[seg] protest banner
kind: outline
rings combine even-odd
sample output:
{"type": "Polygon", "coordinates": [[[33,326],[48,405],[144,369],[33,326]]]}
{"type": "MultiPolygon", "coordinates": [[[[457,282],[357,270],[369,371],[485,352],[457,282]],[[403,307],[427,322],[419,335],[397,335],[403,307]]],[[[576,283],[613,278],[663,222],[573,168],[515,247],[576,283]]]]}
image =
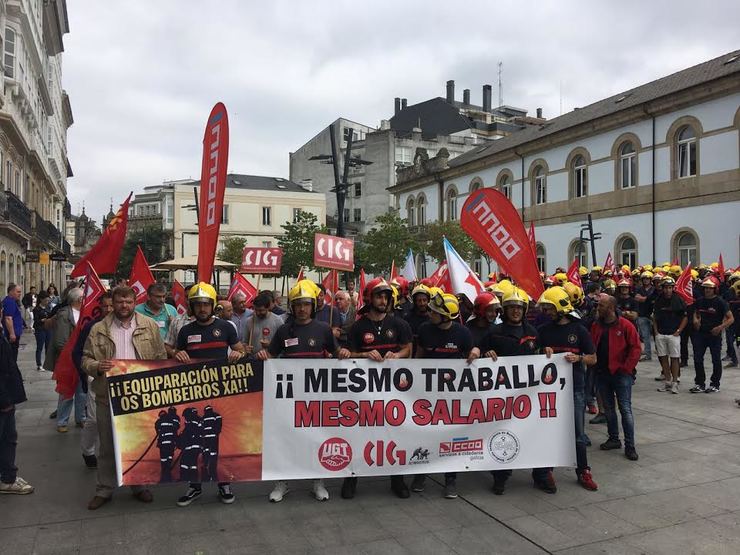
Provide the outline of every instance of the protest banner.
{"type": "Polygon", "coordinates": [[[264,363],[252,360],[229,363],[225,360],[173,365],[172,361],[119,361],[108,377],[119,483],[123,485],[160,483],[164,481],[207,480],[240,481],[407,474],[562,466],[575,466],[575,451],[572,367],[561,354],[547,358],[543,355],[479,360],[468,366],[464,360],[396,359],[379,364],[369,360],[303,359],[272,359],[264,363]]]}
{"type": "Polygon", "coordinates": [[[246,246],[243,250],[241,267],[240,271],[244,273],[259,274],[279,274],[281,270],[281,266],[283,253],[282,249],[274,247],[254,247],[246,246]]]}
{"type": "Polygon", "coordinates": [[[354,240],[317,233],[314,236],[314,266],[324,268],[328,268],[343,271],[354,271],[354,240]]]}

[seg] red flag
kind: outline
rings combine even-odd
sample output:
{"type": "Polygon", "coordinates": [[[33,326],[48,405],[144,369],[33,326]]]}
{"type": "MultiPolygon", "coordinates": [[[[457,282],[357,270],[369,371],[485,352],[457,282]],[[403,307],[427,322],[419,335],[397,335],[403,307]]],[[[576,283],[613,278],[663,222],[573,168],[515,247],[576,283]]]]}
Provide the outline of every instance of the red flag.
{"type": "Polygon", "coordinates": [[[56,361],[53,372],[53,377],[57,383],[55,390],[66,399],[71,398],[75,393],[79,380],[79,375],[72,358],[72,352],[80,332],[85,325],[92,319],[96,317],[95,311],[98,307],[98,299],[106,290],[91,264],[88,261],[84,290],[84,296],[78,320],[56,361]]]}
{"type": "Polygon", "coordinates": [[[398,278],[398,271],[395,265],[395,260],[393,260],[392,263],[390,274],[390,281],[393,281],[397,276],[398,278]]]}
{"type": "Polygon", "coordinates": [[[89,263],[101,273],[106,274],[113,274],[116,270],[124,244],[127,230],[129,202],[133,193],[130,193],[128,197],[120,207],[115,216],[111,219],[103,233],[96,243],[77,263],[70,274],[72,278],[85,276],[87,272],[87,264],[89,263]]]}
{"type": "Polygon", "coordinates": [[[363,268],[361,268],[359,278],[359,290],[357,304],[356,309],[358,314],[364,303],[364,299],[363,295],[366,284],[366,276],[363,268]]]}
{"type": "Polygon", "coordinates": [[[298,274],[296,282],[301,280],[304,279],[304,268],[302,265],[301,267],[298,274]]]}
{"type": "Polygon", "coordinates": [[[174,300],[176,309],[178,314],[181,315],[187,314],[187,296],[184,288],[182,284],[175,280],[171,290],[171,294],[174,300]]]}
{"type": "Polygon", "coordinates": [[[328,272],[322,282],[325,289],[325,304],[332,304],[334,296],[339,287],[338,271],[334,269],[328,272]]]}
{"type": "Polygon", "coordinates": [[[717,268],[719,275],[719,280],[723,282],[725,281],[725,268],[724,266],[722,254],[720,252],[718,263],[718,268],[717,268]]]}
{"type": "Polygon", "coordinates": [[[214,264],[223,209],[223,201],[225,192],[229,145],[229,131],[227,111],[223,103],[219,102],[213,108],[209,116],[203,140],[203,150],[200,186],[199,215],[198,270],[198,281],[210,283],[214,264]]]}
{"type": "Polygon", "coordinates": [[[676,282],[675,291],[685,302],[687,306],[693,304],[694,300],[693,295],[693,288],[691,272],[691,264],[690,262],[683,271],[676,282]]]}
{"type": "Polygon", "coordinates": [[[570,282],[576,285],[581,288],[583,287],[582,282],[580,276],[578,259],[574,259],[573,263],[570,266],[567,272],[567,277],[570,282]]]}
{"type": "Polygon", "coordinates": [[[136,292],[136,303],[139,304],[147,300],[147,290],[149,286],[156,282],[147,262],[144,254],[140,246],[137,246],[137,251],[132,266],[128,283],[136,292]]]}
{"type": "Polygon", "coordinates": [[[478,190],[469,195],[462,209],[461,226],[476,243],[490,256],[494,259],[505,273],[510,276],[533,298],[538,298],[544,290],[536,260],[527,233],[516,209],[502,193],[492,188],[478,190]]]}
{"type": "Polygon", "coordinates": [[[528,238],[530,243],[533,254],[536,260],[536,242],[535,233],[534,222],[535,221],[531,220],[528,234],[528,238]]]}
{"type": "Polygon", "coordinates": [[[231,301],[233,296],[238,292],[245,293],[247,306],[249,305],[256,296],[258,291],[254,285],[245,277],[241,274],[237,272],[234,276],[230,289],[228,293],[227,300],[231,301]]]}
{"type": "Polygon", "coordinates": [[[436,270],[428,279],[431,280],[432,286],[442,288],[446,292],[451,292],[452,286],[449,275],[448,266],[446,261],[443,261],[436,270]]]}
{"type": "Polygon", "coordinates": [[[604,265],[603,270],[606,271],[608,270],[615,274],[615,268],[612,257],[611,252],[609,252],[605,262],[604,265]]]}

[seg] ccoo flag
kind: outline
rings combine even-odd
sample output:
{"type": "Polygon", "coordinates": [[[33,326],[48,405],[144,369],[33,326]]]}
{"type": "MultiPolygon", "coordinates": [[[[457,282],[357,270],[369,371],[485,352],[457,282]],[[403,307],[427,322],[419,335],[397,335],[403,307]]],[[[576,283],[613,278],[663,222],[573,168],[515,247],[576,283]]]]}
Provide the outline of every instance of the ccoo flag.
{"type": "Polygon", "coordinates": [[[229,145],[229,135],[228,116],[225,106],[219,102],[213,108],[209,116],[203,140],[203,151],[200,187],[199,212],[198,273],[198,281],[210,283],[214,264],[223,209],[223,202],[225,192],[229,145]]]}
{"type": "Polygon", "coordinates": [[[241,274],[237,272],[234,276],[230,289],[227,296],[227,301],[232,301],[233,296],[239,292],[245,294],[247,306],[249,306],[258,293],[258,291],[254,285],[245,277],[241,274]]]}
{"type": "Polygon", "coordinates": [[[447,291],[456,294],[465,294],[470,301],[474,301],[478,294],[486,290],[478,277],[456,251],[446,237],[443,240],[452,291],[447,291]]]}

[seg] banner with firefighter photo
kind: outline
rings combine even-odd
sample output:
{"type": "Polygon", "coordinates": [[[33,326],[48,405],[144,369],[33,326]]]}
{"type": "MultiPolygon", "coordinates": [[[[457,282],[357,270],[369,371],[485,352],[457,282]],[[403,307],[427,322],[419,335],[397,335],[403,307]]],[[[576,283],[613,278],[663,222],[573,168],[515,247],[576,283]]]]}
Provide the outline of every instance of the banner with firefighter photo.
{"type": "Polygon", "coordinates": [[[172,360],[162,361],[118,360],[108,374],[108,384],[119,485],[140,485],[179,481],[241,481],[260,480],[262,473],[262,404],[263,362],[245,359],[234,363],[224,360],[184,364],[172,360]]]}
{"type": "Polygon", "coordinates": [[[378,363],[368,360],[271,360],[265,363],[262,475],[263,480],[407,474],[565,466],[576,466],[572,367],[561,354],[548,358],[543,355],[479,360],[468,366],[464,360],[398,359],[378,363]]]}

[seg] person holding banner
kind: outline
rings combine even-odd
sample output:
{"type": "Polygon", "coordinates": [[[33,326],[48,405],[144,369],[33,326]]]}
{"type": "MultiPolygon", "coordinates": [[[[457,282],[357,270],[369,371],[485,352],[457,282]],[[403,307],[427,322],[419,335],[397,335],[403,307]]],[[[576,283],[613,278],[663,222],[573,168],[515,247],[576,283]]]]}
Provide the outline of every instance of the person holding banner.
{"type": "MultiPolygon", "coordinates": [[[[82,367],[86,374],[94,378],[90,387],[95,394],[99,444],[96,493],[87,506],[89,510],[97,510],[111,499],[117,483],[112,426],[106,372],[112,368],[114,359],[154,360],[167,358],[163,342],[157,325],[152,319],[134,312],[136,291],[128,286],[118,286],[113,291],[113,312],[94,325],[86,341],[82,357],[82,367]]],[[[152,502],[153,497],[150,491],[140,486],[132,486],[132,492],[139,501],[146,503],[152,502]]]]}
{"type": "Polygon", "coordinates": [[[176,309],[172,306],[165,303],[167,293],[167,289],[163,283],[151,283],[147,289],[147,300],[143,303],[137,305],[135,309],[138,313],[145,315],[157,322],[163,341],[166,337],[171,323],[178,315],[176,309]]]}
{"type": "MultiPolygon", "coordinates": [[[[391,285],[382,278],[375,278],[366,285],[364,297],[371,300],[360,309],[361,316],[351,327],[348,338],[352,358],[365,358],[378,362],[389,359],[410,358],[412,349],[412,333],[410,327],[404,320],[395,316],[391,285]]],[[[411,496],[402,475],[392,475],[391,480],[391,490],[400,498],[404,499],[411,496]]],[[[349,499],[354,497],[358,481],[358,477],[349,477],[344,479],[341,491],[342,498],[349,499]]]]}
{"type": "Polygon", "coordinates": [[[474,304],[473,312],[475,317],[467,322],[466,326],[472,333],[475,346],[480,347],[483,341],[491,331],[499,317],[501,306],[497,296],[489,292],[482,292],[476,298],[474,304]]]}
{"type": "MultiPolygon", "coordinates": [[[[209,283],[199,282],[190,289],[188,296],[191,311],[195,317],[195,321],[185,325],[179,332],[177,340],[177,349],[174,354],[174,359],[188,364],[193,359],[228,359],[233,362],[246,356],[245,348],[238,339],[236,328],[232,323],[214,316],[217,297],[215,289],[209,283]]],[[[202,494],[202,485],[195,476],[190,481],[187,492],[177,500],[177,505],[183,507],[188,506],[202,494]]],[[[229,482],[218,482],[218,496],[221,502],[230,504],[236,501],[229,482]]]]}
{"type": "MultiPolygon", "coordinates": [[[[480,350],[474,346],[471,331],[457,321],[460,313],[458,301],[454,294],[442,293],[437,293],[431,299],[428,306],[430,311],[429,322],[420,325],[418,343],[415,358],[454,359],[467,359],[468,363],[480,357],[480,350]]],[[[455,472],[446,472],[445,476],[444,497],[448,499],[454,499],[458,497],[455,472]]],[[[412,491],[419,493],[424,490],[426,475],[415,475],[411,487],[412,491]]]]}
{"type": "MultiPolygon", "coordinates": [[[[310,279],[299,280],[289,292],[288,299],[292,318],[278,329],[267,349],[260,350],[257,354],[257,358],[264,361],[270,358],[325,358],[330,355],[340,359],[350,358],[350,351],[339,347],[336,338],[328,324],[314,320],[320,288],[310,279]]],[[[271,502],[280,502],[289,491],[287,482],[278,480],[269,496],[271,502]]],[[[314,497],[319,501],[324,501],[330,498],[322,479],[315,479],[312,486],[314,497]]]]}
{"type": "Polygon", "coordinates": [[[591,492],[599,488],[594,481],[588,463],[586,437],[584,433],[585,421],[584,414],[586,406],[585,392],[586,374],[585,367],[596,364],[596,357],[594,345],[588,330],[571,316],[573,309],[569,294],[563,287],[555,286],[545,291],[538,301],[538,305],[550,321],[538,329],[540,342],[544,347],[549,348],[555,353],[566,353],[565,360],[572,364],[573,373],[576,457],[577,463],[576,472],[578,483],[591,492]]]}

